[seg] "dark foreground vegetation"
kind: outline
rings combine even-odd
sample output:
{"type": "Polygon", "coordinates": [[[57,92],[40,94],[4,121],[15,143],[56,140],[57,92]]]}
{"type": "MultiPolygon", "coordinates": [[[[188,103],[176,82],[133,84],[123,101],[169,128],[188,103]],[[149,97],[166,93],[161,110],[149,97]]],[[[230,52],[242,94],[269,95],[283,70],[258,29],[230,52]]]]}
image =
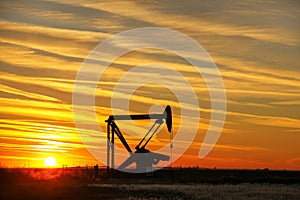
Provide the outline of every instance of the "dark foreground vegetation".
{"type": "Polygon", "coordinates": [[[252,199],[300,199],[300,171],[281,171],[259,170],[216,170],[194,169],[166,169],[147,174],[138,174],[122,173],[115,171],[107,174],[105,169],[100,169],[96,175],[93,169],[86,168],[42,169],[24,169],[0,169],[0,199],[57,199],[126,199],[130,200],[145,199],[252,199]]]}

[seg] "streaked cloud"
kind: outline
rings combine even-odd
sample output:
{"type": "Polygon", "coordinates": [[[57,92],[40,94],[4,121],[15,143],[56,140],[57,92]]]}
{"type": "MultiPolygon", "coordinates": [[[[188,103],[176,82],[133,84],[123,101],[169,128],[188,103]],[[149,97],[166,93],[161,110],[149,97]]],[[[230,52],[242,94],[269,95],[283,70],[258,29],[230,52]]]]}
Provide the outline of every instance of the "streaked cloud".
{"type": "MultiPolygon", "coordinates": [[[[68,163],[84,164],[97,162],[85,149],[75,128],[72,110],[72,94],[76,75],[84,59],[97,44],[115,34],[128,29],[151,26],[167,27],[184,33],[196,40],[206,49],[219,68],[225,84],[228,101],[227,120],[221,137],[213,152],[203,160],[198,160],[197,155],[210,121],[211,109],[209,92],[205,83],[192,66],[183,59],[169,52],[152,49],[143,49],[124,55],[116,60],[103,75],[96,90],[95,108],[100,126],[105,130],[104,120],[111,114],[111,98],[113,90],[121,77],[136,66],[153,63],[151,70],[155,69],[164,83],[184,93],[185,89],[178,85],[178,77],[166,75],[163,66],[167,66],[179,72],[189,81],[198,97],[201,117],[197,137],[189,150],[176,164],[180,165],[189,161],[194,165],[250,168],[262,168],[266,167],[298,169],[299,149],[294,142],[299,140],[299,109],[300,85],[299,56],[300,48],[299,3],[292,1],[281,2],[267,1],[245,1],[241,2],[209,1],[148,1],[144,2],[134,1],[83,1],[55,0],[43,1],[33,0],[27,1],[15,0],[13,1],[1,1],[0,24],[0,114],[1,162],[10,163],[25,163],[33,161],[39,166],[46,154],[55,154],[61,164],[68,163]],[[283,151],[277,160],[273,154],[279,153],[278,144],[283,149],[292,149],[283,151]],[[272,131],[275,136],[267,141],[272,131]],[[280,144],[275,141],[280,139],[280,144]]],[[[131,97],[132,106],[130,112],[135,113],[148,112],[153,104],[172,105],[174,113],[174,131],[178,130],[182,118],[180,108],[192,109],[190,104],[181,105],[173,94],[167,89],[158,84],[147,84],[135,91],[131,97]]],[[[161,134],[154,138],[152,148],[159,148],[170,141],[162,128],[161,134]]],[[[130,84],[123,83],[123,90],[118,93],[119,98],[126,98],[130,84]]],[[[156,74],[152,72],[135,73],[132,77],[144,77],[148,79],[156,74]]],[[[145,124],[139,124],[134,134],[141,136],[146,131],[145,124]]],[[[127,48],[131,45],[137,45],[130,41],[124,41],[124,44],[114,44],[116,48],[127,48]]],[[[94,130],[83,131],[94,140],[100,134],[94,130]]],[[[132,145],[137,142],[137,138],[125,132],[126,136],[132,145]]],[[[99,63],[92,59],[91,66],[99,67],[99,63]]],[[[86,82],[86,88],[90,87],[91,82],[86,82]]],[[[210,73],[203,67],[203,73],[210,73]]],[[[92,142],[90,148],[97,148],[92,142]]],[[[96,58],[102,62],[106,58],[96,58]]],[[[193,59],[202,59],[194,55],[193,59]]],[[[138,124],[129,124],[132,128],[138,124]]],[[[202,60],[204,67],[207,60],[202,60]]],[[[87,94],[83,87],[82,94],[87,94]]],[[[186,131],[190,128],[186,123],[186,131]]],[[[183,141],[177,145],[185,145],[183,141]]]]}

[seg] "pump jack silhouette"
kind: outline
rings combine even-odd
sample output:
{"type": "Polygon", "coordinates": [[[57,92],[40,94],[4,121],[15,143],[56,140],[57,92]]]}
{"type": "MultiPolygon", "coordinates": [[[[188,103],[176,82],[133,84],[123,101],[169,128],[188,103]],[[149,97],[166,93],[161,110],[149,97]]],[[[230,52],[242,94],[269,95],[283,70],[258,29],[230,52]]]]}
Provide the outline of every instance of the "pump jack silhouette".
{"type": "Polygon", "coordinates": [[[119,139],[128,152],[130,156],[116,169],[124,171],[127,167],[133,163],[136,163],[136,168],[135,172],[142,173],[152,171],[152,167],[157,164],[161,161],[169,161],[170,156],[165,155],[157,153],[150,152],[146,147],[149,142],[158,130],[165,120],[169,134],[172,130],[172,114],[171,107],[168,105],[162,114],[150,114],[128,115],[110,115],[108,119],[104,121],[107,123],[107,169],[109,172],[110,168],[115,168],[115,158],[114,151],[115,135],[117,135],[119,139]],[[154,123],[145,135],[141,141],[137,144],[135,148],[135,152],[132,151],[126,140],[120,130],[115,121],[124,120],[147,120],[149,119],[156,119],[154,123]],[[150,137],[146,140],[148,134],[150,137]],[[150,136],[151,131],[153,131],[151,135],[150,136]],[[143,144],[144,140],[146,142],[143,144]]]}

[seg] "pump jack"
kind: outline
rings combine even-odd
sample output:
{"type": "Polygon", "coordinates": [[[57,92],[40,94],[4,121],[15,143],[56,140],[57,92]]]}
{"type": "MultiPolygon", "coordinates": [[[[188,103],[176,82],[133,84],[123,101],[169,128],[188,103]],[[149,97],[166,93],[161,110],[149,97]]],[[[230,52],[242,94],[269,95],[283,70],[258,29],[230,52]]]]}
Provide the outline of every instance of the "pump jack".
{"type": "Polygon", "coordinates": [[[172,130],[172,116],[171,107],[168,105],[162,114],[150,114],[128,115],[110,115],[108,119],[104,121],[107,123],[107,169],[109,172],[110,167],[115,168],[114,159],[115,161],[114,153],[115,133],[121,142],[128,152],[130,156],[116,169],[123,170],[130,165],[135,162],[136,164],[136,172],[141,173],[153,170],[152,169],[152,166],[157,164],[161,161],[167,161],[171,158],[169,156],[157,153],[153,153],[146,149],[146,146],[158,130],[165,120],[169,134],[172,130]],[[154,123],[145,135],[135,148],[135,152],[132,151],[126,140],[120,130],[115,121],[122,120],[146,120],[148,119],[156,119],[154,123]],[[148,139],[146,141],[147,135],[150,135],[148,139]],[[153,130],[152,134],[149,133],[153,130]],[[143,144],[144,140],[146,142],[143,144]]]}

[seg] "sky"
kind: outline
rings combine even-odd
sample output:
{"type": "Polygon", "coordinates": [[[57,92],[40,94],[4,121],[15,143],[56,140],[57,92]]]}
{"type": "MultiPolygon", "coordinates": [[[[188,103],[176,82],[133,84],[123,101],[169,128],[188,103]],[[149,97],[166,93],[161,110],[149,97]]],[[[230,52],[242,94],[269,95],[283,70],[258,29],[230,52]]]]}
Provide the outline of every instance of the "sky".
{"type": "MultiPolygon", "coordinates": [[[[213,149],[205,158],[199,159],[198,153],[209,125],[211,112],[211,101],[205,82],[188,62],[177,55],[162,50],[148,49],[127,53],[113,62],[102,76],[96,91],[95,106],[98,121],[104,132],[85,131],[104,145],[88,147],[105,151],[105,137],[106,125],[104,121],[112,112],[111,101],[113,90],[122,76],[129,70],[137,66],[155,63],[161,74],[164,69],[160,65],[168,66],[180,72],[192,86],[198,98],[200,118],[197,128],[197,134],[189,149],[171,166],[183,166],[213,168],[255,169],[259,168],[300,170],[300,164],[300,41],[300,3],[296,1],[274,1],[266,0],[244,1],[232,0],[228,1],[164,0],[131,1],[33,0],[1,0],[0,5],[0,36],[1,40],[0,69],[0,158],[1,166],[10,167],[43,167],[44,159],[49,156],[55,157],[59,166],[64,164],[69,166],[103,164],[94,158],[83,143],[74,122],[72,107],[72,95],[77,72],[85,59],[95,46],[117,33],[135,28],[150,27],[163,27],[178,31],[192,38],[204,47],[217,66],[223,79],[227,100],[226,120],[220,137],[213,149]]],[[[146,113],[162,109],[151,105],[172,106],[174,115],[173,135],[179,130],[181,119],[181,106],[176,97],[167,87],[157,84],[148,84],[138,88],[130,98],[130,113],[146,113]]],[[[132,149],[144,132],[144,126],[149,126],[149,122],[138,122],[131,125],[121,124],[132,149]],[[136,130],[129,134],[131,129],[136,130]]],[[[164,126],[149,144],[149,149],[154,150],[167,144],[169,136],[164,126]]],[[[176,77],[165,77],[166,85],[176,81],[176,77]]],[[[151,80],[150,74],[145,73],[136,75],[151,80]]],[[[191,127],[185,124],[184,129],[188,134],[191,127]]]]}

